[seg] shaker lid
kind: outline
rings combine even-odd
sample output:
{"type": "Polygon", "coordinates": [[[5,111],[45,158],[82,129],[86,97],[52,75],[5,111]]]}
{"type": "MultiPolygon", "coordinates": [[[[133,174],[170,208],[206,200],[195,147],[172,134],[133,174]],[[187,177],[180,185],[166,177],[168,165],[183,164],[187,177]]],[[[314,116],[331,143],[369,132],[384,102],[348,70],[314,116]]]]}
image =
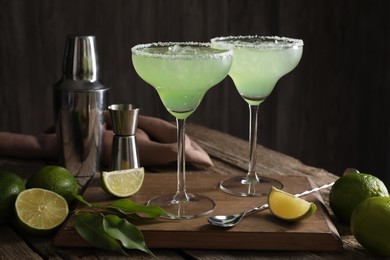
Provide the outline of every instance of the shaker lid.
{"type": "Polygon", "coordinates": [[[64,57],[63,70],[64,78],[75,80],[97,81],[99,72],[98,57],[96,47],[96,43],[95,36],[91,35],[84,36],[82,35],[68,35],[66,39],[66,43],[64,57]]]}

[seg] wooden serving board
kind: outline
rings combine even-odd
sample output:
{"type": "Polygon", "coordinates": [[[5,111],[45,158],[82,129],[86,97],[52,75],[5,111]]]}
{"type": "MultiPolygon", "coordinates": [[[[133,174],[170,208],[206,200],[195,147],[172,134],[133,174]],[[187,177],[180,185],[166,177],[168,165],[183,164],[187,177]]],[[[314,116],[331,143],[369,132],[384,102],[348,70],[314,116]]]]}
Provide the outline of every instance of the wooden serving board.
{"type": "MultiPolygon", "coordinates": [[[[146,243],[149,248],[211,249],[275,250],[286,250],[299,251],[303,250],[318,251],[342,251],[342,243],[335,227],[329,218],[321,197],[317,192],[304,198],[317,204],[318,211],[312,216],[298,223],[287,223],[276,218],[267,210],[247,217],[237,226],[227,229],[211,226],[207,221],[207,216],[189,220],[169,220],[160,218],[139,224],[135,223],[144,235],[146,243]]],[[[210,215],[230,214],[239,212],[266,202],[266,198],[246,197],[233,196],[220,191],[218,187],[219,183],[226,175],[194,173],[196,174],[187,174],[187,191],[205,195],[211,197],[216,203],[216,207],[210,215]]],[[[160,194],[175,191],[176,187],[176,174],[164,174],[146,173],[142,189],[130,199],[138,203],[145,204],[147,200],[160,194]]],[[[58,246],[75,247],[88,247],[88,243],[79,236],[74,228],[72,216],[57,234],[53,243],[58,246]]],[[[313,188],[312,183],[306,177],[298,176],[273,176],[284,184],[284,190],[294,194],[313,188]]],[[[90,182],[83,196],[87,201],[104,204],[117,199],[108,195],[100,188],[98,174],[90,182]]],[[[81,204],[79,208],[85,207],[81,204]]]]}

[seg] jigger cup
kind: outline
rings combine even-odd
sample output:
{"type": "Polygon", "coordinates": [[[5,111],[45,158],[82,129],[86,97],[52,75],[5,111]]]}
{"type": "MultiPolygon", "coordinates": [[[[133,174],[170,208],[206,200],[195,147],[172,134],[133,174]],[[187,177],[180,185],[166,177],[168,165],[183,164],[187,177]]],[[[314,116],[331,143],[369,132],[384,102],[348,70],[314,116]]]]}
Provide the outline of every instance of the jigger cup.
{"type": "Polygon", "coordinates": [[[138,122],[139,108],[136,107],[130,104],[113,104],[108,107],[111,118],[112,125],[114,134],[111,154],[110,171],[136,168],[140,168],[139,162],[138,151],[135,133],[137,128],[138,122]]]}

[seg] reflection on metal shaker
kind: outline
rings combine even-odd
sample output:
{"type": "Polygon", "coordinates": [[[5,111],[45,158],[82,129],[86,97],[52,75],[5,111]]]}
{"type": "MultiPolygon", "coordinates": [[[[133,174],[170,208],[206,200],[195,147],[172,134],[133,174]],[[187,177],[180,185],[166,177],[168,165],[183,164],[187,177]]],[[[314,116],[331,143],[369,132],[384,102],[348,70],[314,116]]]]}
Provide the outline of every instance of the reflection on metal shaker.
{"type": "Polygon", "coordinates": [[[62,79],[56,83],[53,87],[54,116],[57,136],[59,159],[61,165],[71,171],[73,175],[82,177],[87,176],[92,176],[95,172],[100,171],[100,160],[102,152],[102,136],[104,123],[103,112],[106,108],[108,89],[98,79],[99,74],[98,59],[96,48],[95,36],[81,36],[69,35],[67,38],[64,59],[62,79]]]}

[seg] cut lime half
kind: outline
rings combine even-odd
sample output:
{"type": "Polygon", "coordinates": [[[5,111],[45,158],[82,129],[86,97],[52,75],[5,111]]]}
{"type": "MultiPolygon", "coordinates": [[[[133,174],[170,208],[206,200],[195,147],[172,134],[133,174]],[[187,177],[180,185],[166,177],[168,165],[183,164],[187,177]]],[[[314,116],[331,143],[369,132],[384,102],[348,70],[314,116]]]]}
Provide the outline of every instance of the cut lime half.
{"type": "Polygon", "coordinates": [[[119,197],[126,197],[130,196],[134,194],[141,188],[144,178],[144,168],[140,167],[142,168],[120,170],[114,171],[103,171],[101,177],[101,187],[108,193],[114,196],[119,197]]]}
{"type": "Polygon", "coordinates": [[[51,191],[39,188],[32,188],[24,191],[19,194],[15,202],[15,208],[18,221],[22,228],[29,233],[38,234],[45,234],[55,229],[63,223],[67,217],[69,212],[66,200],[60,195],[51,191]]]}
{"type": "Polygon", "coordinates": [[[278,189],[274,187],[272,187],[270,192],[268,196],[268,200],[269,208],[272,214],[281,219],[288,221],[295,222],[300,221],[309,217],[316,212],[317,208],[315,204],[300,198],[298,198],[291,194],[278,189]]]}

